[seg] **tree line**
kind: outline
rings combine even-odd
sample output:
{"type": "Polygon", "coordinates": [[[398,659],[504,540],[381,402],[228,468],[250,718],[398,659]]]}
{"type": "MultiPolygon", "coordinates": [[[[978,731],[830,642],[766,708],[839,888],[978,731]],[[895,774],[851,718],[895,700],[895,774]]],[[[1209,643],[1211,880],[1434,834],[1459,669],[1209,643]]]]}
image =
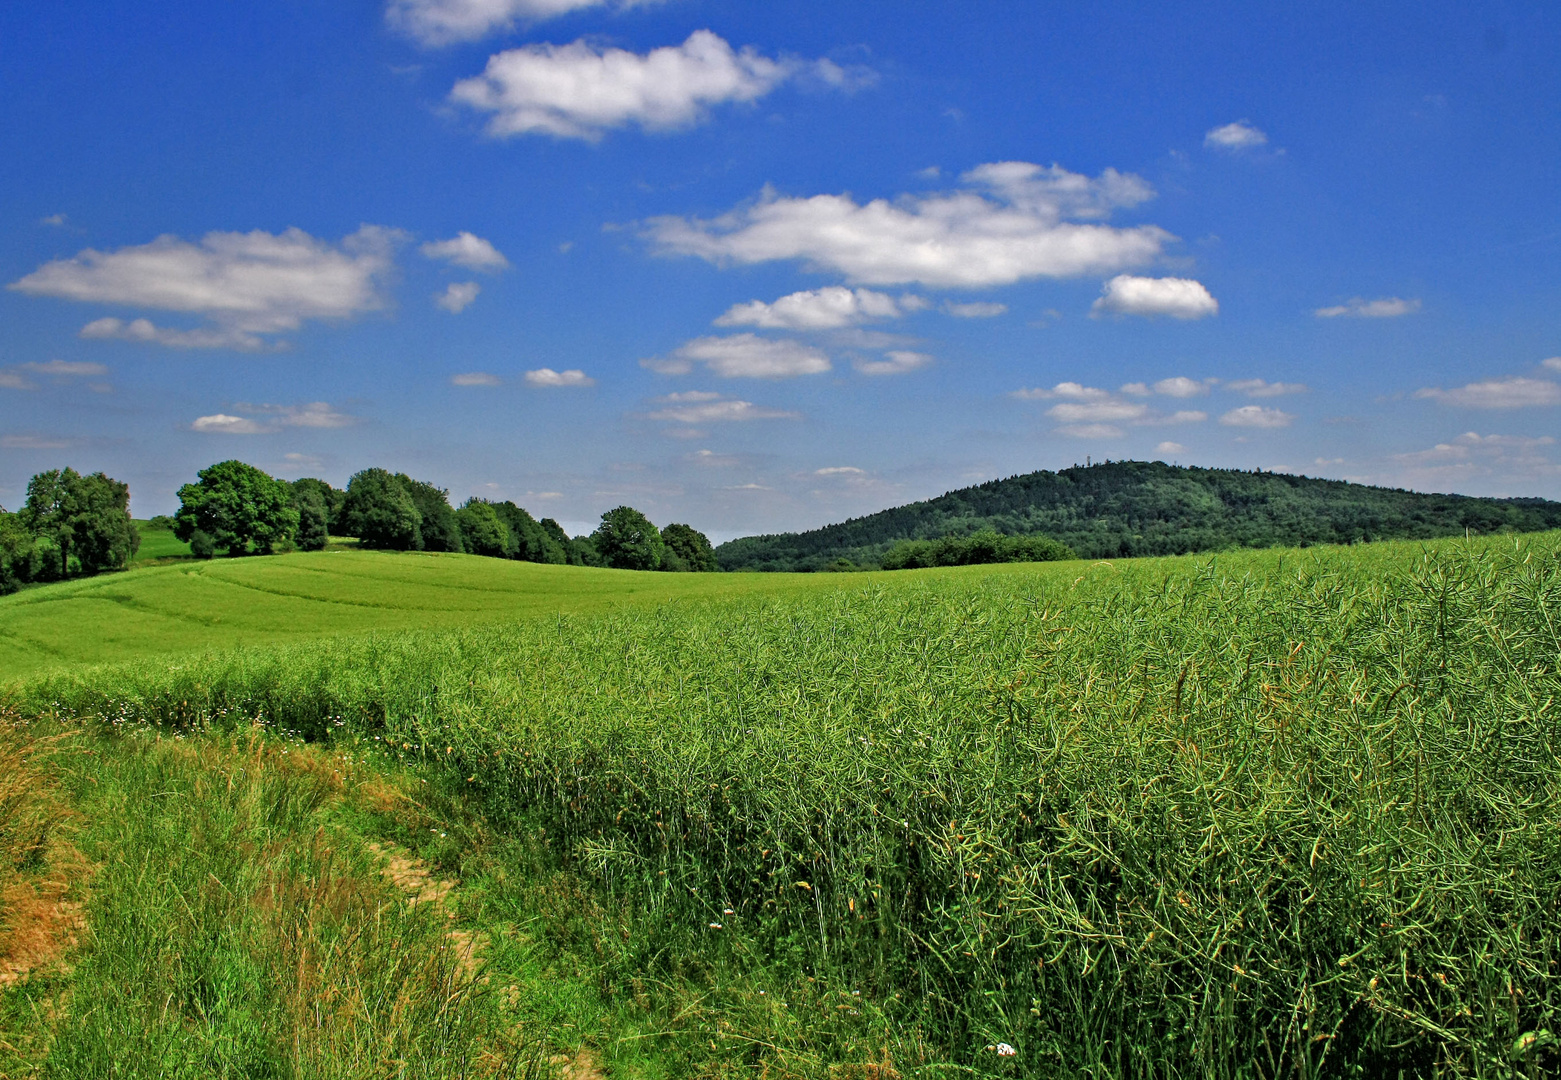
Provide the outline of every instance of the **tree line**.
{"type": "Polygon", "coordinates": [[[539,520],[513,502],[473,498],[453,508],[445,488],[380,468],[368,468],[353,475],[343,490],[317,478],[282,481],[247,463],[225,460],[198,472],[197,481],[179,488],[180,509],[167,523],[196,556],[269,554],[283,547],[307,551],[324,549],[330,536],[356,537],[361,547],[384,550],[450,552],[551,564],[647,570],[709,572],[719,570],[709,538],[689,525],[676,523],[658,530],[643,513],[625,505],[606,512],[593,534],[571,537],[552,517],[539,520]]]}
{"type": "Polygon", "coordinates": [[[139,546],[140,536],[129,515],[129,486],[100,472],[83,475],[70,468],[42,472],[30,478],[23,507],[13,514],[0,507],[0,594],[12,593],[24,584],[50,582],[126,567],[139,546]]]}

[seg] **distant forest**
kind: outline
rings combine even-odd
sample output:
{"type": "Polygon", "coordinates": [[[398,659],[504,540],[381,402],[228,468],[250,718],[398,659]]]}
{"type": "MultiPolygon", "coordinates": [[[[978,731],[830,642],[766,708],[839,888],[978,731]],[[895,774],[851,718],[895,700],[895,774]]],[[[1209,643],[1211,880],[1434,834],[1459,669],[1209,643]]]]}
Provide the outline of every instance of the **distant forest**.
{"type": "Polygon", "coordinates": [[[723,570],[806,571],[879,565],[894,544],[990,531],[1010,536],[1043,535],[1062,542],[1084,559],[1168,555],[1246,547],[1300,546],[1373,540],[1431,538],[1472,532],[1533,531],[1561,527],[1561,502],[1532,498],[1495,499],[1421,493],[1277,473],[1173,466],[1158,462],[1123,461],[1013,476],[807,532],[746,537],[720,545],[715,554],[723,570]]]}

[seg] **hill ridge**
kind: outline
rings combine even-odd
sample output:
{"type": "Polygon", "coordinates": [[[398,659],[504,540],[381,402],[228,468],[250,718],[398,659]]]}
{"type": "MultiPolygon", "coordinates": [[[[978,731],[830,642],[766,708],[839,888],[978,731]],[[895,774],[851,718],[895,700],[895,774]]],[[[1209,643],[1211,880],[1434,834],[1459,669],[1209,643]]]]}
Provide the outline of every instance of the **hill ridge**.
{"type": "Polygon", "coordinates": [[[987,528],[1010,535],[1040,533],[1059,539],[1085,558],[1169,555],[1233,548],[1441,537],[1463,532],[1534,531],[1561,526],[1561,503],[1540,498],[1497,498],[1427,493],[1261,470],[1222,469],[1128,460],[1017,474],[803,532],[755,535],[730,541],[715,549],[723,570],[818,570],[843,558],[862,565],[875,564],[895,541],[968,534],[987,528]]]}

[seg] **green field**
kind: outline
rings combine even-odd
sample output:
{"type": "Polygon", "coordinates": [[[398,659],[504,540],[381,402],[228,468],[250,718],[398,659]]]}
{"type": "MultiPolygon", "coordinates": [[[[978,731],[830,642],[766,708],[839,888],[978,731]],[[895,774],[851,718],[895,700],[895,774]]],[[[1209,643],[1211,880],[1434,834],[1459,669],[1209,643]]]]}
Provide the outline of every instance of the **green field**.
{"type": "Polygon", "coordinates": [[[187,543],[179,540],[170,529],[154,528],[146,521],[135,521],[135,525],[139,533],[140,543],[132,561],[132,565],[142,565],[160,560],[191,557],[190,547],[187,543]]]}
{"type": "Polygon", "coordinates": [[[341,550],[255,558],[175,562],[26,590],[0,600],[0,683],[52,668],[113,662],[137,657],[271,644],[357,632],[475,625],[564,612],[588,612],[686,599],[831,591],[862,580],[835,575],[665,574],[547,565],[454,554],[341,550]]]}
{"type": "MultiPolygon", "coordinates": [[[[0,618],[62,641],[53,660],[24,650],[10,707],[37,722],[66,721],[119,741],[171,733],[198,743],[249,729],[320,746],[458,801],[500,843],[418,826],[431,854],[473,880],[550,882],[548,899],[493,901],[475,917],[497,941],[514,924],[554,967],[593,986],[595,1019],[566,1021],[615,1076],[1551,1076],[1561,1024],[1561,533],[1530,536],[1121,561],[818,576],[649,575],[435,556],[334,553],[160,568],[25,593],[0,603],[0,618]],[[108,635],[83,616],[147,612],[139,634],[108,635]],[[85,670],[79,664],[141,653],[149,659],[85,670]],[[248,647],[221,653],[173,654],[241,640],[248,647]]],[[[495,982],[520,976],[494,951],[495,982]]],[[[136,1000],[163,1000],[156,972],[136,1000]]]]}

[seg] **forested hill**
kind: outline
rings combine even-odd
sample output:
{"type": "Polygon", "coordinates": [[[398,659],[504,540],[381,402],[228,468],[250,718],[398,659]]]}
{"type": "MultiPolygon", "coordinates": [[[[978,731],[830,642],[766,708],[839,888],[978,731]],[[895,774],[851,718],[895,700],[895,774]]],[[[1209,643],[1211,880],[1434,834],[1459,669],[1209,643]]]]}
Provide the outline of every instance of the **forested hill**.
{"type": "Polygon", "coordinates": [[[1006,534],[1044,534],[1067,543],[1082,558],[1099,558],[1177,554],[1233,548],[1437,537],[1465,532],[1530,531],[1561,527],[1561,502],[1533,498],[1495,499],[1429,494],[1275,473],[1171,466],[1160,462],[1125,461],[1013,476],[807,532],[737,538],[715,551],[723,570],[819,570],[840,559],[873,566],[895,541],[929,539],[990,529],[1006,534]]]}

